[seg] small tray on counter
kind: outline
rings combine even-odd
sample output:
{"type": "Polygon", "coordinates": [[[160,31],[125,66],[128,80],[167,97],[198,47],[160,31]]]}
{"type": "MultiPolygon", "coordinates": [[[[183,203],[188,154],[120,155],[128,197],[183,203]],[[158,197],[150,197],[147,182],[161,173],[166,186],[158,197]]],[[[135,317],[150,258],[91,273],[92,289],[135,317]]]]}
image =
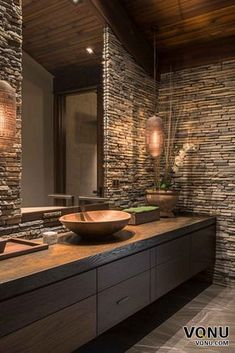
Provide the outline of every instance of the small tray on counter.
{"type": "Polygon", "coordinates": [[[131,214],[131,218],[129,222],[129,225],[138,225],[155,221],[160,219],[160,211],[158,207],[152,206],[141,206],[139,207],[135,207],[127,209],[124,209],[124,211],[129,213],[131,214]]]}
{"type": "Polygon", "coordinates": [[[48,249],[48,244],[41,244],[38,242],[24,239],[14,238],[8,238],[6,242],[5,248],[3,252],[0,252],[0,261],[6,259],[35,252],[48,249]]]}

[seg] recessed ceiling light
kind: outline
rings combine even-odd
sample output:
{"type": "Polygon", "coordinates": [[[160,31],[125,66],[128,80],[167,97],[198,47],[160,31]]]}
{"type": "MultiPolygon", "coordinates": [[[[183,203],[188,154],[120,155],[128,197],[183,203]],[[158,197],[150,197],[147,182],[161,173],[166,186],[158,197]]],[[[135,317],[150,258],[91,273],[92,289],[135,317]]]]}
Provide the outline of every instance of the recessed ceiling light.
{"type": "Polygon", "coordinates": [[[83,0],[72,0],[72,2],[76,5],[83,2],[83,0]]]}
{"type": "Polygon", "coordinates": [[[88,54],[94,54],[94,52],[92,48],[91,47],[87,47],[86,50],[88,54]]]}

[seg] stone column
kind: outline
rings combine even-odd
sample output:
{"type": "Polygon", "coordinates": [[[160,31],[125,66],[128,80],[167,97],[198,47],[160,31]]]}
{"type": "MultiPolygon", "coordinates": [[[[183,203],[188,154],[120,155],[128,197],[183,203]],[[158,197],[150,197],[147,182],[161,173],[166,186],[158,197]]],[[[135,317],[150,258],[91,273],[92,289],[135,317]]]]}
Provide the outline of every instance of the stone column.
{"type": "Polygon", "coordinates": [[[18,223],[20,219],[20,209],[21,205],[20,190],[21,168],[21,92],[22,70],[22,15],[21,0],[0,0],[0,79],[8,82],[15,88],[17,97],[17,130],[14,147],[10,152],[0,153],[0,225],[5,225],[18,223]]]}

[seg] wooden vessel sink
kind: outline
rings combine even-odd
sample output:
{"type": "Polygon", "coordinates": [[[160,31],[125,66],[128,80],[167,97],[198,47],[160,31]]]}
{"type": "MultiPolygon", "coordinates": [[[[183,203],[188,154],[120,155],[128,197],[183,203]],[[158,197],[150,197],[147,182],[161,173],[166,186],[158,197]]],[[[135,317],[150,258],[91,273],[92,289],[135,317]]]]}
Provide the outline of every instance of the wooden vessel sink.
{"type": "Polygon", "coordinates": [[[85,239],[102,240],[107,237],[119,231],[125,227],[128,223],[131,217],[129,213],[123,211],[109,210],[100,210],[98,211],[89,211],[65,215],[60,218],[60,222],[68,229],[79,235],[85,239]]]}

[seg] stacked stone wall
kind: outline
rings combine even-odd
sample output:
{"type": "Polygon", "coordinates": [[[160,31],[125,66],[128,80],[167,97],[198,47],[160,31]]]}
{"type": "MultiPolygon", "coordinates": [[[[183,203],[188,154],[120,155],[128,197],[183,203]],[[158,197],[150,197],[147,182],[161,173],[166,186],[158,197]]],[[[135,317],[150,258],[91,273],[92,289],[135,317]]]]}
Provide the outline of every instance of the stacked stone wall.
{"type": "Polygon", "coordinates": [[[155,101],[154,96],[153,79],[147,75],[143,69],[136,63],[109,28],[106,28],[104,34],[104,69],[103,74],[104,96],[104,178],[105,196],[109,198],[116,207],[126,207],[146,202],[144,201],[145,190],[153,185],[153,174],[152,165],[149,157],[146,152],[145,141],[145,128],[146,120],[153,114],[155,101]]]}
{"type": "MultiPolygon", "coordinates": [[[[234,283],[235,275],[235,149],[235,59],[221,63],[203,66],[178,71],[172,73],[173,91],[173,107],[177,107],[174,118],[180,114],[176,145],[179,150],[186,142],[193,142],[197,147],[197,151],[189,153],[183,166],[175,178],[175,185],[180,191],[180,197],[178,208],[182,211],[188,211],[217,215],[216,265],[214,275],[215,282],[229,284],[234,283]]],[[[159,114],[165,119],[169,109],[170,83],[170,73],[162,74],[159,90],[159,114]]]]}
{"type": "Polygon", "coordinates": [[[17,108],[17,131],[14,146],[9,152],[0,152],[0,225],[8,225],[18,223],[20,219],[20,211],[21,203],[20,190],[21,168],[21,92],[22,70],[22,22],[21,1],[17,0],[0,0],[0,80],[5,80],[16,90],[17,108]]]}

